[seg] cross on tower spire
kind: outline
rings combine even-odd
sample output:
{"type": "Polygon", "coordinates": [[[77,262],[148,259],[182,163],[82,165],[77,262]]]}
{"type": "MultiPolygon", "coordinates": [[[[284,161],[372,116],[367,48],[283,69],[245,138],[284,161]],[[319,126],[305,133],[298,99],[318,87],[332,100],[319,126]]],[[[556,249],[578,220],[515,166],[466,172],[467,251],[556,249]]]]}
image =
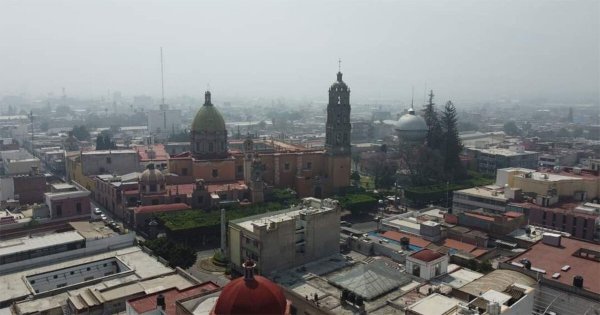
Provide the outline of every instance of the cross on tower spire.
{"type": "Polygon", "coordinates": [[[341,72],[341,58],[339,58],[338,61],[338,72],[341,72]]]}

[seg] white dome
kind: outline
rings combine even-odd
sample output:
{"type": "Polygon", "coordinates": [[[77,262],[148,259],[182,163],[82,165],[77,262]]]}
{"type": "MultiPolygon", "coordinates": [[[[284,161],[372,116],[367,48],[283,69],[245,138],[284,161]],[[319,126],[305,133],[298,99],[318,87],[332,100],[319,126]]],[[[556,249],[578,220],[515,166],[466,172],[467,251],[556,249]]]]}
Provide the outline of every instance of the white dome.
{"type": "Polygon", "coordinates": [[[401,140],[414,141],[422,141],[425,137],[428,131],[428,127],[424,119],[420,116],[416,115],[414,109],[410,108],[408,113],[400,117],[396,124],[396,129],[401,140]]]}

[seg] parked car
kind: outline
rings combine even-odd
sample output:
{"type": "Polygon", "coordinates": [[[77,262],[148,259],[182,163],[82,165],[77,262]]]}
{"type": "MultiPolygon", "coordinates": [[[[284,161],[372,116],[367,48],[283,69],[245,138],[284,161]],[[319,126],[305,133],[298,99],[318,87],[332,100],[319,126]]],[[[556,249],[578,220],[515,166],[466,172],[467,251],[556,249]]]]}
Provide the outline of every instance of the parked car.
{"type": "Polygon", "coordinates": [[[95,215],[103,215],[102,211],[98,208],[95,208],[93,212],[95,215]]]}

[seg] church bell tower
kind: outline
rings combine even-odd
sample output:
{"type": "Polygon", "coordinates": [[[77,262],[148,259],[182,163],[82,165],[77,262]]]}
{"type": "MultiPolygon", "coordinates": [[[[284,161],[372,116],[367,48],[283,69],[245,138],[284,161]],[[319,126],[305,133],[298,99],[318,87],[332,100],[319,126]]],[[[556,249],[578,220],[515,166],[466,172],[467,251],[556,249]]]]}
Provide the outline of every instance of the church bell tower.
{"type": "Polygon", "coordinates": [[[326,133],[326,139],[325,148],[328,154],[333,155],[350,155],[350,135],[351,131],[350,114],[351,107],[349,101],[349,97],[350,91],[347,85],[342,81],[342,74],[341,71],[337,73],[337,80],[333,83],[329,89],[329,100],[327,108],[326,133]]]}
{"type": "Polygon", "coordinates": [[[350,186],[351,158],[351,144],[350,137],[351,133],[350,112],[351,108],[349,100],[350,91],[347,85],[343,82],[341,70],[337,72],[337,79],[329,89],[329,100],[327,108],[326,133],[326,138],[325,147],[327,158],[327,175],[325,179],[327,194],[337,193],[340,189],[350,186]]]}

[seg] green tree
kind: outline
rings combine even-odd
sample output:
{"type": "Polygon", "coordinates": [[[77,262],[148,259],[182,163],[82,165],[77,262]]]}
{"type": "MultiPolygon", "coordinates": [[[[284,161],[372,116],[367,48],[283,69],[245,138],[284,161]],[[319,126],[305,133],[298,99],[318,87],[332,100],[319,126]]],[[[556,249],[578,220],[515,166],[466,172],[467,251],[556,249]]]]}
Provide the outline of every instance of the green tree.
{"type": "Polygon", "coordinates": [[[433,91],[430,91],[429,100],[425,107],[423,111],[423,117],[425,120],[428,127],[428,131],[426,139],[427,141],[427,146],[434,149],[438,149],[441,147],[443,140],[443,132],[439,116],[435,108],[435,104],[433,101],[434,96],[433,91]]]}
{"type": "Polygon", "coordinates": [[[112,139],[112,135],[107,131],[103,131],[97,136],[96,141],[96,150],[104,150],[115,149],[116,145],[112,139]]]}
{"type": "Polygon", "coordinates": [[[445,106],[442,114],[441,123],[444,133],[443,142],[444,168],[447,178],[460,178],[464,177],[465,173],[460,160],[460,154],[463,150],[463,146],[458,134],[457,123],[457,115],[455,105],[450,101],[448,101],[445,106]]]}
{"type": "Polygon", "coordinates": [[[80,126],[74,126],[72,130],[73,136],[79,140],[82,141],[86,141],[90,140],[91,137],[89,132],[86,126],[82,125],[80,126]]]}
{"type": "Polygon", "coordinates": [[[156,255],[161,257],[168,261],[171,267],[179,267],[186,269],[192,266],[196,261],[197,257],[195,251],[191,247],[168,240],[167,238],[162,237],[154,240],[144,242],[143,245],[153,251],[156,255]]]}
{"type": "Polygon", "coordinates": [[[396,180],[396,173],[398,169],[396,162],[388,159],[384,159],[381,163],[377,163],[375,167],[375,178],[374,183],[376,188],[389,188],[393,186],[396,180]]]}
{"type": "Polygon", "coordinates": [[[511,120],[511,121],[506,122],[503,127],[504,132],[508,135],[511,136],[517,136],[521,134],[521,131],[517,126],[515,122],[511,120]]]}

